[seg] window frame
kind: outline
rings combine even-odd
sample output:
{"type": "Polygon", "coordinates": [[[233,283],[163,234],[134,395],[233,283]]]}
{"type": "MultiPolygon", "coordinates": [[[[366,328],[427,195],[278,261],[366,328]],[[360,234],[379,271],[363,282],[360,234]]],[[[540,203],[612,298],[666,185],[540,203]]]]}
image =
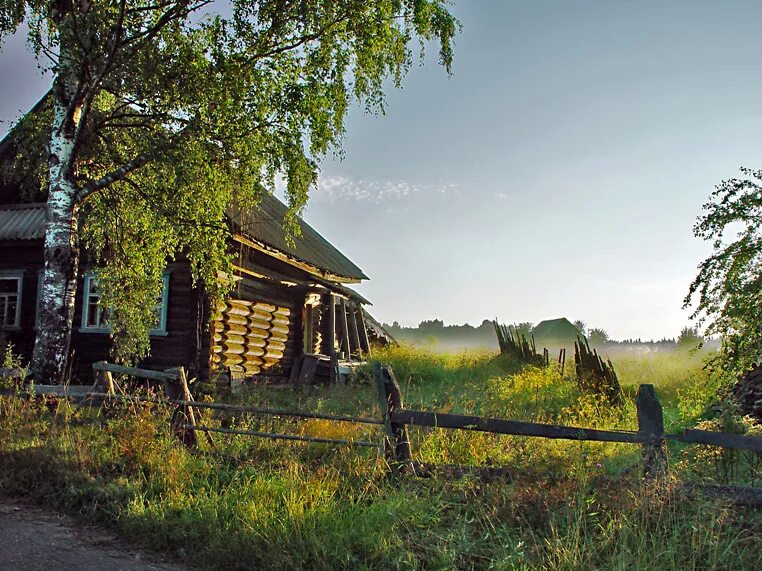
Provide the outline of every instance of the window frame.
{"type": "MultiPolygon", "coordinates": [[[[16,298],[16,313],[13,325],[7,325],[0,323],[0,330],[7,331],[17,331],[21,330],[22,308],[24,281],[24,275],[26,270],[22,269],[18,269],[16,270],[0,270],[0,279],[13,279],[17,281],[16,298]]],[[[0,294],[1,296],[5,296],[9,294],[0,294]]]]}
{"type": "MultiPolygon", "coordinates": [[[[86,272],[83,277],[81,320],[79,331],[81,333],[99,333],[103,334],[110,333],[113,329],[109,326],[104,326],[100,324],[97,326],[88,326],[91,294],[90,286],[94,279],[97,282],[97,276],[92,272],[86,272]]],[[[103,312],[101,309],[101,322],[103,317],[103,312]]],[[[100,296],[98,293],[98,300],[100,300],[100,296]]]]}
{"type": "Polygon", "coordinates": [[[171,272],[167,270],[162,273],[161,311],[159,317],[159,324],[148,332],[149,336],[159,337],[168,336],[167,324],[168,316],[170,277],[171,272]]]}
{"type": "MultiPolygon", "coordinates": [[[[104,334],[111,333],[112,329],[110,326],[88,326],[90,303],[90,285],[93,280],[97,280],[97,276],[92,272],[88,272],[84,274],[81,320],[81,324],[79,330],[80,333],[97,333],[104,334]]],[[[162,277],[161,309],[159,315],[159,322],[157,326],[149,330],[148,335],[154,337],[163,337],[169,335],[167,328],[169,296],[170,276],[171,272],[168,270],[163,272],[162,277]]]]}

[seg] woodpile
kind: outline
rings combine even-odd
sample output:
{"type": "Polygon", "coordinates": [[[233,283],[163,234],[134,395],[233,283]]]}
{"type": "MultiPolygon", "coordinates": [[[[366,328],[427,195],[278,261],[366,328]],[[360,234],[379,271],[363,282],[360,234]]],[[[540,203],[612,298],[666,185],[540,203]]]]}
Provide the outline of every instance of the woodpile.
{"type": "Polygon", "coordinates": [[[519,332],[513,327],[500,324],[495,319],[493,323],[496,333],[501,354],[505,354],[510,355],[521,362],[529,364],[542,365],[548,365],[548,355],[547,350],[544,350],[542,355],[537,354],[534,338],[533,336],[528,339],[525,335],[519,332]]]}
{"type": "Polygon", "coordinates": [[[739,407],[740,411],[743,415],[748,415],[755,419],[756,422],[762,424],[762,364],[755,366],[733,385],[731,392],[739,407]]]}
{"type": "Polygon", "coordinates": [[[220,317],[214,321],[212,335],[212,363],[218,367],[228,369],[232,372],[253,375],[276,364],[283,358],[288,340],[291,310],[268,303],[231,299],[222,303],[220,309],[220,317]]]}
{"type": "Polygon", "coordinates": [[[605,396],[614,404],[622,404],[623,398],[619,381],[610,359],[603,360],[597,353],[596,349],[591,349],[587,340],[581,336],[575,342],[575,365],[577,382],[581,390],[605,396]]]}

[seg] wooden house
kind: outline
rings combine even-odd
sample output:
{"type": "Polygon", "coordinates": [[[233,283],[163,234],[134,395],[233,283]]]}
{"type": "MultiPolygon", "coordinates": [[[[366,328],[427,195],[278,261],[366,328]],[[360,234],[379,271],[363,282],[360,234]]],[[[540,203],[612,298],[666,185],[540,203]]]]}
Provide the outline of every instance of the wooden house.
{"type": "MultiPolygon", "coordinates": [[[[368,279],[364,272],[304,221],[300,219],[301,235],[290,244],[282,227],[286,206],[274,196],[266,195],[252,211],[228,211],[228,220],[231,230],[230,248],[235,257],[232,291],[221,307],[211,307],[203,289],[192,284],[189,262],[180,259],[167,265],[162,298],[156,309],[157,325],[150,331],[151,351],[142,366],[159,369],[180,366],[188,367],[193,376],[226,384],[244,379],[264,379],[274,382],[312,383],[333,381],[352,364],[369,357],[371,340],[386,342],[386,333],[362,308],[370,303],[347,286],[368,279]]],[[[36,329],[39,285],[43,263],[45,204],[24,203],[21,183],[0,185],[0,334],[28,361],[31,357],[36,329]]],[[[89,378],[93,361],[108,360],[111,340],[100,304],[96,276],[85,266],[80,270],[71,343],[73,375],[79,378],[89,378]]],[[[0,143],[0,166],[9,164],[13,145],[10,135],[0,143]]]]}
{"type": "MultiPolygon", "coordinates": [[[[157,309],[157,327],[150,331],[151,351],[143,365],[154,369],[187,366],[193,375],[223,383],[247,379],[300,383],[329,382],[349,365],[369,357],[371,339],[384,342],[383,331],[372,325],[363,307],[368,301],[346,286],[368,278],[359,268],[304,221],[300,221],[302,235],[289,246],[281,224],[287,207],[275,197],[267,194],[252,212],[230,214],[232,232],[231,247],[234,251],[234,287],[222,306],[212,308],[201,287],[193,287],[188,261],[174,261],[166,267],[163,295],[157,309]]],[[[43,264],[44,204],[0,204],[0,330],[26,360],[31,357],[36,327],[39,283],[43,264]]],[[[73,372],[79,379],[90,376],[92,362],[109,359],[110,337],[99,302],[96,276],[86,267],[80,271],[71,343],[73,372]]]]}

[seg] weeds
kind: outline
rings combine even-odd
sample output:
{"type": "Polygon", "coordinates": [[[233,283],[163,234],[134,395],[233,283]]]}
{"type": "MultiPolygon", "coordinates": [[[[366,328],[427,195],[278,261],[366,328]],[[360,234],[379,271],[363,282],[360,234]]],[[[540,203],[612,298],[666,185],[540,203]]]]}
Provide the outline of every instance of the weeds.
{"type": "MultiPolygon", "coordinates": [[[[92,521],[100,521],[154,549],[167,550],[200,567],[240,569],[663,569],[754,569],[762,552],[762,519],[759,514],[713,502],[689,500],[673,491],[655,495],[637,482],[638,447],[622,444],[572,442],[420,428],[410,430],[416,457],[423,462],[506,465],[514,471],[514,482],[484,482],[471,476],[458,480],[408,478],[390,479],[382,458],[374,451],[236,437],[217,437],[218,454],[206,449],[193,454],[178,444],[169,431],[167,412],[152,406],[101,415],[96,410],[71,408],[68,403],[0,397],[0,492],[26,495],[92,521]]],[[[604,428],[635,428],[634,387],[646,380],[656,385],[673,426],[685,425],[701,417],[714,394],[703,375],[699,360],[686,358],[661,370],[659,358],[614,360],[628,397],[623,407],[612,407],[600,397],[582,394],[571,378],[563,378],[555,368],[521,368],[509,360],[483,353],[441,356],[397,347],[378,356],[393,366],[408,406],[604,428]]],[[[367,370],[350,385],[294,392],[255,388],[236,397],[238,402],[377,417],[377,398],[367,370]]],[[[249,416],[232,418],[208,417],[205,423],[380,441],[379,427],[249,416]]],[[[680,476],[716,478],[709,469],[721,470],[722,459],[702,456],[696,446],[672,451],[674,471],[680,476]]],[[[746,484],[753,473],[740,467],[726,476],[746,484]]],[[[711,421],[718,430],[736,417],[711,421]]]]}

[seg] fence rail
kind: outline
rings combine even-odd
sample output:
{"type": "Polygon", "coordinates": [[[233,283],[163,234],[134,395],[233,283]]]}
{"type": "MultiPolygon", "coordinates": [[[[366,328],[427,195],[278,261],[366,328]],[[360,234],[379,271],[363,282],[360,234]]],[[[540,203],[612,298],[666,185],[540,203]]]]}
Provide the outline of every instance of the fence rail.
{"type": "MultiPolygon", "coordinates": [[[[375,363],[375,378],[382,415],[381,419],[274,408],[195,401],[191,395],[184,370],[180,368],[158,371],[127,367],[101,362],[93,365],[97,383],[91,386],[34,385],[31,389],[36,394],[70,398],[127,401],[172,405],[176,407],[171,420],[173,428],[187,446],[197,445],[195,432],[205,433],[211,445],[211,433],[216,433],[360,447],[381,447],[394,471],[402,471],[413,463],[413,452],[407,428],[411,426],[477,431],[498,434],[570,440],[636,444],[642,446],[644,475],[649,479],[666,475],[667,465],[665,441],[672,441],[762,452],[762,438],[728,433],[690,429],[678,434],[665,433],[662,408],[653,385],[640,385],[637,398],[638,431],[592,429],[504,419],[405,409],[399,386],[391,369],[375,363]],[[202,410],[216,410],[232,413],[313,419],[383,426],[384,437],[382,443],[292,434],[285,434],[199,425],[196,419],[201,417],[202,410]],[[165,398],[125,394],[113,379],[113,374],[126,375],[162,382],[165,398]]],[[[23,371],[18,369],[0,369],[0,376],[23,378],[23,371]]]]}

